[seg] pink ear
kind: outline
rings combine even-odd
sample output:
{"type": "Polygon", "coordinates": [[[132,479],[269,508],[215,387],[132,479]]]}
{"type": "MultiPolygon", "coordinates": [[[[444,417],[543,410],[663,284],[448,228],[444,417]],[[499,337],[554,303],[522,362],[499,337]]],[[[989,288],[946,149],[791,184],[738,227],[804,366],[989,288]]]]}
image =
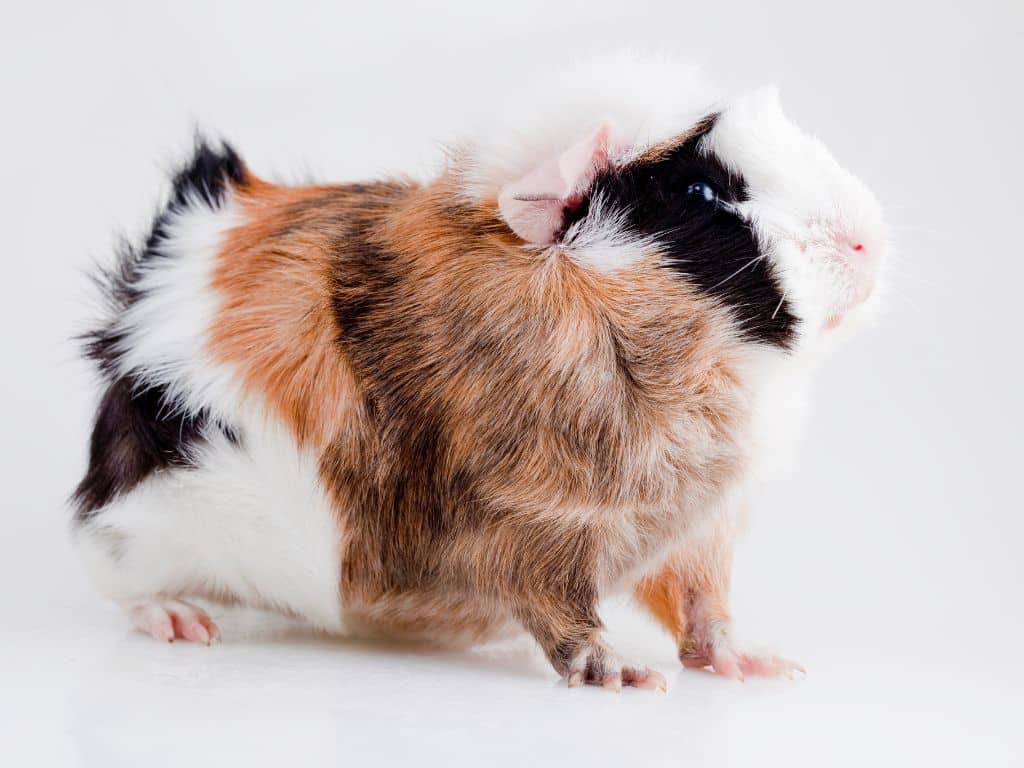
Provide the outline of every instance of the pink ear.
{"type": "Polygon", "coordinates": [[[564,225],[564,209],[576,207],[598,173],[608,167],[610,155],[626,148],[615,141],[611,124],[603,121],[589,136],[565,150],[560,156],[545,161],[517,180],[503,187],[498,196],[499,210],[505,221],[516,234],[527,242],[535,244],[551,244],[564,225]]]}

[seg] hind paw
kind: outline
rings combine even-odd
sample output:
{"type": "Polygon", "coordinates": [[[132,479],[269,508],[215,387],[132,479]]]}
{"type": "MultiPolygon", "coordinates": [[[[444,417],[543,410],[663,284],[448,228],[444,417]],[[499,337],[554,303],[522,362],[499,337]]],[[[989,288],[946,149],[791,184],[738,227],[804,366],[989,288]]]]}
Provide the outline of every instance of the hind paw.
{"type": "Polygon", "coordinates": [[[221,639],[221,633],[215,622],[200,608],[179,600],[164,598],[152,598],[126,604],[125,609],[136,628],[161,641],[170,642],[179,639],[202,643],[208,645],[221,639]]]}

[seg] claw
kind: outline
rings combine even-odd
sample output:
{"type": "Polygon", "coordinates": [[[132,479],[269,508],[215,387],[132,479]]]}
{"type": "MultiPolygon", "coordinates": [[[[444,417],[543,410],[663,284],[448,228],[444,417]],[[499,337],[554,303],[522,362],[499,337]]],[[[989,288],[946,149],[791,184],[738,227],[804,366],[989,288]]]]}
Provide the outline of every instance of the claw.
{"type": "Polygon", "coordinates": [[[798,663],[777,656],[765,656],[761,657],[750,655],[742,655],[739,660],[740,666],[747,674],[765,677],[778,677],[785,676],[792,679],[796,673],[806,674],[806,670],[798,663]]]}
{"type": "Polygon", "coordinates": [[[645,667],[640,669],[625,668],[622,674],[623,682],[639,689],[667,691],[667,683],[665,677],[658,672],[645,667]]]}
{"type": "Polygon", "coordinates": [[[740,682],[744,682],[744,668],[742,663],[733,652],[727,650],[713,652],[711,665],[716,673],[728,679],[736,680],[740,682]]]}
{"type": "Polygon", "coordinates": [[[602,686],[617,693],[621,692],[623,681],[622,675],[618,672],[616,672],[606,676],[602,682],[602,686]]]}

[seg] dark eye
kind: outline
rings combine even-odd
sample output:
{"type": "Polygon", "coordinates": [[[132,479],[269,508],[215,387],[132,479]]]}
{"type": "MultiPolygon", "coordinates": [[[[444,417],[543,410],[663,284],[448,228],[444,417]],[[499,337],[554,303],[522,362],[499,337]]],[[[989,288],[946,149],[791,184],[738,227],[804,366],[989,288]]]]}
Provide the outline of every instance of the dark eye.
{"type": "Polygon", "coordinates": [[[697,198],[709,203],[717,201],[718,195],[716,191],[710,184],[703,182],[695,182],[687,186],[687,196],[697,198]]]}

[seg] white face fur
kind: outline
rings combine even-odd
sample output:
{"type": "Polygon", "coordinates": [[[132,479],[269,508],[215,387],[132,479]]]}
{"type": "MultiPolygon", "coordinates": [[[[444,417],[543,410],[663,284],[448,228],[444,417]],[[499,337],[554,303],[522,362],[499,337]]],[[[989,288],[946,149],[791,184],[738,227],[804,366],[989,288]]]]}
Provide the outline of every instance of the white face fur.
{"type": "Polygon", "coordinates": [[[753,225],[766,256],[774,262],[792,312],[800,318],[803,343],[810,343],[842,326],[849,326],[871,315],[877,304],[877,286],[887,247],[887,235],[879,203],[863,183],[839,165],[819,140],[804,133],[783,115],[775,88],[763,88],[734,99],[722,113],[705,141],[707,149],[746,181],[748,200],[739,206],[741,215],[753,225]]]}

